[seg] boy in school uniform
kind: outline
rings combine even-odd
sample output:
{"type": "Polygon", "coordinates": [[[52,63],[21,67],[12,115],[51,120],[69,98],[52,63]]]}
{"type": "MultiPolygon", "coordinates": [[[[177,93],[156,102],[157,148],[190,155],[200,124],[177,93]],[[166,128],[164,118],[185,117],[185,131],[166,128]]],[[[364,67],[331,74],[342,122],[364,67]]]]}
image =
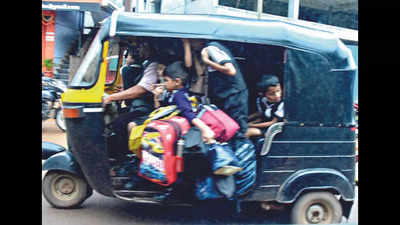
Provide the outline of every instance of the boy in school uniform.
{"type": "Polygon", "coordinates": [[[177,61],[169,65],[168,65],[164,71],[164,78],[165,82],[160,85],[154,85],[156,86],[153,91],[154,97],[155,108],[158,108],[162,106],[176,105],[181,112],[184,117],[192,124],[196,126],[200,129],[203,139],[206,143],[212,141],[214,137],[214,133],[204,122],[197,118],[189,99],[188,90],[185,86],[187,79],[188,75],[183,66],[183,62],[177,61]]]}
{"type": "Polygon", "coordinates": [[[245,135],[246,137],[259,136],[263,135],[272,124],[283,121],[284,113],[284,108],[283,99],[281,98],[282,94],[281,86],[277,77],[273,75],[263,75],[260,82],[257,83],[257,90],[259,95],[256,99],[257,110],[258,112],[249,116],[249,119],[256,117],[259,119],[248,123],[248,129],[245,135]]]}
{"type": "Polygon", "coordinates": [[[247,130],[248,126],[247,122],[248,112],[248,90],[237,62],[233,56],[230,50],[220,43],[215,41],[207,43],[201,52],[202,60],[208,67],[208,94],[212,104],[214,104],[226,113],[237,122],[240,127],[239,131],[236,133],[236,137],[242,138],[247,130]]]}

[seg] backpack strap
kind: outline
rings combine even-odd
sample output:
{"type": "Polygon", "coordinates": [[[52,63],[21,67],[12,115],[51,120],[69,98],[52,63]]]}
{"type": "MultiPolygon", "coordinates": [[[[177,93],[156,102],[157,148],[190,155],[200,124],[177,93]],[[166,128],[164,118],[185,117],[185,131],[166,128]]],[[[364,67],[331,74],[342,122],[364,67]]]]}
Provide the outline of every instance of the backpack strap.
{"type": "Polygon", "coordinates": [[[203,95],[200,99],[201,104],[205,105],[209,105],[210,103],[210,99],[208,97],[208,71],[207,67],[204,71],[204,88],[205,92],[204,97],[203,95]]]}

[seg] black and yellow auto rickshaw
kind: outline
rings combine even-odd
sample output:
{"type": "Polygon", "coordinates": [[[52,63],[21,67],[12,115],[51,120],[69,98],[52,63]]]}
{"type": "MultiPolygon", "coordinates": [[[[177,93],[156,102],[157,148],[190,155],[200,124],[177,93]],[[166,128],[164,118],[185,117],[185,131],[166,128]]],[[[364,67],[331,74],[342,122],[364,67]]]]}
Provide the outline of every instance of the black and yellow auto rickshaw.
{"type": "MultiPolygon", "coordinates": [[[[243,197],[242,201],[247,201],[290,206],[293,223],[339,223],[342,216],[349,217],[355,194],[354,178],[355,174],[355,125],[353,107],[353,94],[356,67],[350,50],[332,33],[298,25],[286,21],[274,20],[260,20],[208,15],[172,15],[114,12],[102,25],[63,97],[63,104],[66,126],[68,149],[54,154],[47,159],[42,168],[48,171],[43,180],[43,193],[50,204],[58,208],[70,208],[81,204],[95,191],[106,196],[115,197],[134,202],[155,202],[142,190],[130,197],[123,197],[115,190],[110,174],[109,146],[106,132],[108,123],[119,112],[103,106],[102,101],[106,89],[110,91],[120,78],[119,69],[122,64],[123,53],[127,43],[138,37],[151,37],[155,40],[175,42],[181,44],[181,38],[192,38],[221,41],[230,48],[238,60],[249,90],[249,112],[254,111],[255,82],[262,73],[277,73],[283,87],[284,103],[284,121],[275,124],[268,129],[256,156],[257,168],[257,178],[254,188],[243,197]]],[[[149,187],[146,193],[160,192],[161,188],[149,187]]]]}

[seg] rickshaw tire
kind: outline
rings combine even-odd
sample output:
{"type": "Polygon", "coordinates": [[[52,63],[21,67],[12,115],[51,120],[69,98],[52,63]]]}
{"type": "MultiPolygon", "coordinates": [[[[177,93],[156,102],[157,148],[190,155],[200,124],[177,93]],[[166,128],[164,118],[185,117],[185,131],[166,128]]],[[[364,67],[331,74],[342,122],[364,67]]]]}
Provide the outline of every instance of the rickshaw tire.
{"type": "Polygon", "coordinates": [[[75,208],[81,205],[91,194],[90,188],[87,183],[84,179],[74,174],[65,171],[56,170],[52,171],[48,171],[48,172],[43,179],[42,188],[43,186],[43,194],[48,203],[54,207],[62,209],[75,208]]]}
{"type": "Polygon", "coordinates": [[[56,113],[55,114],[56,124],[59,129],[64,132],[66,131],[66,129],[65,120],[62,118],[60,117],[64,117],[63,114],[63,113],[62,109],[57,109],[56,113]],[[64,124],[61,124],[62,123],[64,124]]]}
{"type": "Polygon", "coordinates": [[[340,223],[343,215],[342,207],[339,201],[332,193],[328,192],[320,191],[322,192],[310,192],[306,193],[299,197],[292,207],[291,212],[291,223],[296,224],[310,224],[314,223],[323,224],[336,224],[340,223]],[[322,214],[321,211],[325,211],[322,214]]]}
{"type": "Polygon", "coordinates": [[[93,193],[93,189],[88,185],[87,190],[86,199],[90,197],[93,193]]]}

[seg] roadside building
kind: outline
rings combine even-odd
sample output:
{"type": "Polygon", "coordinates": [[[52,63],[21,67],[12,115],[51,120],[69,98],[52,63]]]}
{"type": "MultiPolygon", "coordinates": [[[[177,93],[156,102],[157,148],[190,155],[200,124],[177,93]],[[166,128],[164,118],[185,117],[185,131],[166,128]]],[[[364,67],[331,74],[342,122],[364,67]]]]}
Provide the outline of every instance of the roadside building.
{"type": "MultiPolygon", "coordinates": [[[[71,77],[83,56],[100,21],[111,14],[113,10],[122,10],[140,13],[187,14],[212,14],[263,19],[273,19],[312,27],[334,33],[350,48],[358,65],[358,0],[231,0],[42,0],[42,59],[52,58],[57,68],[54,71],[56,76],[65,72],[63,68],[69,68],[69,77],[71,77]]],[[[355,100],[358,100],[358,85],[354,88],[355,100]]],[[[358,84],[358,73],[356,79],[356,84],[358,84]]]]}
{"type": "Polygon", "coordinates": [[[79,64],[79,60],[86,51],[82,51],[93,36],[101,21],[110,15],[114,10],[123,8],[122,0],[42,0],[42,72],[49,76],[68,81],[70,72],[70,56],[75,56],[75,64],[79,64]],[[47,62],[51,61],[54,65],[48,72],[43,63],[46,59],[47,62]]]}

